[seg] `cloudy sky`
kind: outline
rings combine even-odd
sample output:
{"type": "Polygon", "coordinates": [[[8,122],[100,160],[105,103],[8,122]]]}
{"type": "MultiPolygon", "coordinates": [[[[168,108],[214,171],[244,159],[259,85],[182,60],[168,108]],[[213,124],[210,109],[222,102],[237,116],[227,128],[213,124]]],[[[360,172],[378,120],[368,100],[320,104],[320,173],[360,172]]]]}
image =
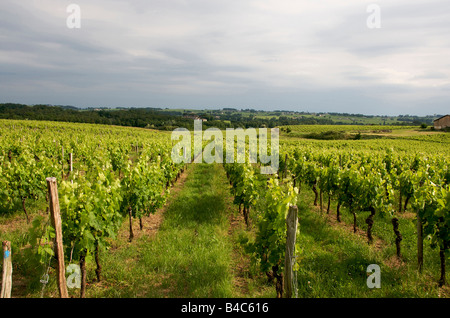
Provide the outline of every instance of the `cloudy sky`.
{"type": "Polygon", "coordinates": [[[450,113],[450,0],[398,0],[394,1],[334,0],[73,0],[0,0],[0,102],[60,104],[84,107],[158,107],[203,109],[228,107],[270,110],[277,109],[317,112],[342,112],[383,115],[414,114],[418,115],[450,113]],[[80,28],[69,28],[67,22],[73,22],[73,12],[66,9],[72,2],[80,7],[80,28]],[[379,11],[373,11],[371,4],[375,4],[379,11]]]}

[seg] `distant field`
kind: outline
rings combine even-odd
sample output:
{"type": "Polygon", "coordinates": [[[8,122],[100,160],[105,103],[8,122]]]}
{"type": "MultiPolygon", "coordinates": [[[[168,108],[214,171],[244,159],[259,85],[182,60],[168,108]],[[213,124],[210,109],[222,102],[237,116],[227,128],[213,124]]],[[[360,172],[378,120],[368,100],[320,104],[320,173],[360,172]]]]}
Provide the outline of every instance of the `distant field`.
{"type": "Polygon", "coordinates": [[[377,126],[355,125],[296,125],[294,126],[280,126],[280,145],[307,145],[312,148],[331,149],[363,149],[384,151],[389,148],[398,151],[410,152],[410,151],[433,154],[440,153],[445,156],[449,156],[450,142],[450,134],[429,129],[422,129],[412,126],[377,126]]]}
{"type": "Polygon", "coordinates": [[[333,130],[333,131],[354,132],[363,132],[367,133],[369,132],[376,133],[387,132],[390,130],[402,131],[411,130],[417,130],[417,126],[409,126],[387,125],[292,125],[288,126],[279,126],[284,129],[288,128],[294,133],[300,133],[323,132],[333,130]]]}
{"type": "MultiPolygon", "coordinates": [[[[370,116],[358,116],[346,115],[316,114],[296,114],[294,115],[282,115],[291,118],[296,118],[300,117],[305,118],[328,119],[333,121],[333,122],[352,125],[356,124],[369,125],[386,125],[399,124],[398,117],[394,116],[392,117],[370,116]]],[[[268,114],[258,115],[255,117],[260,118],[275,117],[277,118],[281,115],[275,114],[266,113],[268,114]]]]}
{"type": "Polygon", "coordinates": [[[199,115],[206,114],[222,120],[228,117],[232,117],[237,116],[243,119],[246,118],[251,118],[263,120],[280,120],[281,118],[297,120],[303,120],[308,119],[320,121],[319,123],[324,123],[324,120],[327,120],[334,124],[345,125],[378,125],[382,126],[411,124],[416,126],[421,123],[431,125],[434,118],[433,116],[428,116],[422,117],[405,115],[391,116],[386,116],[338,113],[313,113],[298,111],[273,111],[251,110],[246,109],[244,110],[225,110],[219,109],[211,110],[205,109],[201,110],[179,109],[163,109],[162,112],[173,113],[179,113],[181,114],[186,112],[199,115]]]}

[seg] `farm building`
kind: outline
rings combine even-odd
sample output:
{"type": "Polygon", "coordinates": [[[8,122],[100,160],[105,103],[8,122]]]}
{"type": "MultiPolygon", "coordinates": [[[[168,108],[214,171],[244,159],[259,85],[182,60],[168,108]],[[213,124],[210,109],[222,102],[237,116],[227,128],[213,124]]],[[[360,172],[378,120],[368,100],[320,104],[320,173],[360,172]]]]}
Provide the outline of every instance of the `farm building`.
{"type": "Polygon", "coordinates": [[[447,115],[443,116],[434,120],[434,128],[437,129],[443,129],[450,128],[450,115],[447,115]]]}

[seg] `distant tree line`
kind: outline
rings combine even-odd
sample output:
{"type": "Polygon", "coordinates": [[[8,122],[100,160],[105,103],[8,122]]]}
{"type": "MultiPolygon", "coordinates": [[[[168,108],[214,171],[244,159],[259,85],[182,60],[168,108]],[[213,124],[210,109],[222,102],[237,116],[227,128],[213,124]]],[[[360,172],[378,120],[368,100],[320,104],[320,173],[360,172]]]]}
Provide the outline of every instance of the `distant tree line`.
{"type": "Polygon", "coordinates": [[[109,109],[75,109],[67,107],[43,105],[37,105],[31,106],[20,104],[5,103],[0,105],[0,118],[5,119],[17,119],[40,120],[71,122],[101,124],[147,128],[151,128],[163,130],[171,130],[178,127],[184,127],[189,128],[193,127],[193,120],[179,116],[164,113],[158,110],[149,108],[109,109]]]}
{"type": "MultiPolygon", "coordinates": [[[[0,104],[0,119],[19,119],[56,121],[101,124],[150,128],[162,130],[172,130],[179,127],[183,127],[189,129],[193,129],[194,122],[192,117],[185,117],[183,113],[178,111],[165,111],[155,108],[128,108],[110,109],[100,108],[78,109],[68,106],[35,105],[31,106],[29,105],[9,103],[0,104]]],[[[202,124],[204,128],[212,127],[216,127],[220,129],[241,127],[246,128],[254,127],[257,128],[264,127],[271,128],[282,125],[313,124],[334,124],[332,120],[317,118],[298,118],[294,119],[283,116],[278,117],[257,118],[254,116],[243,116],[239,113],[232,112],[223,114],[218,119],[210,114],[204,113],[196,115],[200,118],[206,119],[202,124]]]]}
{"type": "MultiPolygon", "coordinates": [[[[307,116],[285,116],[282,111],[267,112],[247,110],[251,115],[244,115],[238,110],[231,108],[225,108],[221,110],[216,110],[194,113],[186,111],[151,108],[92,108],[82,109],[70,106],[34,105],[33,106],[13,103],[2,103],[0,107],[0,119],[17,119],[40,120],[86,123],[127,126],[165,130],[172,130],[180,127],[192,130],[194,126],[194,117],[205,119],[202,124],[205,129],[209,127],[216,127],[220,129],[231,128],[259,128],[263,127],[270,128],[288,125],[305,125],[326,124],[330,125],[349,124],[328,118],[307,116]],[[265,116],[257,116],[257,114],[265,114],[265,116]]],[[[431,123],[431,117],[400,116],[400,124],[409,125],[419,125],[424,122],[431,123]]]]}

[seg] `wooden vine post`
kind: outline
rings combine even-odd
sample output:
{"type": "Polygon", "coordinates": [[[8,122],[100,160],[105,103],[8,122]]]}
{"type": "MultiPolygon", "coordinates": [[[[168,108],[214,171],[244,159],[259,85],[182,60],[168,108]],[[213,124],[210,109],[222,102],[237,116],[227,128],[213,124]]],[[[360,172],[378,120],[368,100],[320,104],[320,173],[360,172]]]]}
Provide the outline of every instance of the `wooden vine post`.
{"type": "Polygon", "coordinates": [[[3,247],[3,265],[2,286],[0,298],[11,298],[12,280],[12,272],[11,249],[11,244],[9,241],[5,241],[2,243],[3,247]]]}
{"type": "Polygon", "coordinates": [[[56,178],[50,177],[46,178],[49,196],[49,201],[52,225],[55,230],[55,251],[57,262],[57,281],[59,293],[61,298],[69,298],[68,294],[65,276],[65,268],[63,246],[62,233],[60,211],[58,194],[56,178]]]}
{"type": "Polygon", "coordinates": [[[71,153],[69,153],[69,173],[72,173],[73,169],[73,154],[71,153]]]}
{"type": "Polygon", "coordinates": [[[293,266],[295,262],[295,246],[298,221],[298,210],[297,206],[290,206],[286,220],[287,231],[286,246],[285,258],[284,275],[284,290],[285,298],[291,298],[294,290],[294,279],[293,266]]]}
{"type": "Polygon", "coordinates": [[[61,166],[61,176],[63,181],[64,179],[64,148],[62,145],[62,151],[61,155],[62,153],[61,166]]]}

